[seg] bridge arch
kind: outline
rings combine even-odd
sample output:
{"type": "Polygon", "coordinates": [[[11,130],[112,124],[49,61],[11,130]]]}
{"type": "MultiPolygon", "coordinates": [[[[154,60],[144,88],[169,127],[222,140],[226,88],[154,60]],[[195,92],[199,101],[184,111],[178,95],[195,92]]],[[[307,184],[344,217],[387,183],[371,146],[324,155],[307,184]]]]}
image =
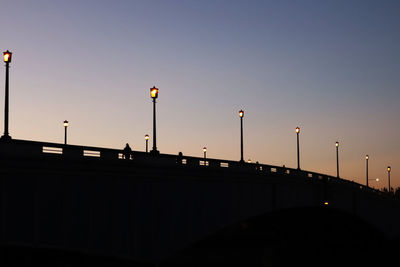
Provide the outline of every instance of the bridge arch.
{"type": "Polygon", "coordinates": [[[164,263],[165,266],[210,266],[210,264],[217,264],[221,266],[289,266],[296,264],[327,266],[346,263],[363,264],[367,266],[372,263],[376,264],[384,262],[381,252],[388,249],[389,244],[382,232],[355,214],[328,207],[322,206],[320,207],[298,207],[269,212],[261,215],[249,218],[224,228],[196,243],[175,255],[164,263]]]}

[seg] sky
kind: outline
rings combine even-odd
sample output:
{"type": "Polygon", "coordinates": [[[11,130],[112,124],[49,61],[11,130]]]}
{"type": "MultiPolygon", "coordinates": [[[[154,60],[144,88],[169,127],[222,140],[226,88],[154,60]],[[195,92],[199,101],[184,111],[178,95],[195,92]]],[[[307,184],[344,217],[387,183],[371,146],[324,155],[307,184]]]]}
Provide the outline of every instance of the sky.
{"type": "MultiPolygon", "coordinates": [[[[240,160],[240,122],[238,111],[244,109],[244,158],[262,163],[297,168],[295,127],[300,127],[300,152],[302,169],[336,176],[336,161],[335,142],[339,141],[340,176],[365,185],[365,154],[369,155],[369,175],[371,179],[379,178],[381,182],[369,181],[370,186],[377,188],[387,187],[387,165],[392,166],[391,186],[400,186],[400,72],[400,1],[339,0],[247,1],[222,0],[186,1],[122,0],[36,1],[2,0],[0,49],[14,52],[10,69],[10,114],[9,131],[12,138],[60,143],[64,141],[63,120],[69,120],[68,139],[69,144],[122,149],[127,142],[135,150],[145,150],[145,134],[150,134],[150,148],[152,144],[152,103],[149,93],[151,87],[160,88],[157,103],[157,148],[161,153],[203,156],[202,148],[206,145],[208,158],[240,160]]],[[[4,84],[4,75],[0,75],[0,84],[4,84]]],[[[4,103],[4,92],[0,97],[0,104],[4,103]]]]}

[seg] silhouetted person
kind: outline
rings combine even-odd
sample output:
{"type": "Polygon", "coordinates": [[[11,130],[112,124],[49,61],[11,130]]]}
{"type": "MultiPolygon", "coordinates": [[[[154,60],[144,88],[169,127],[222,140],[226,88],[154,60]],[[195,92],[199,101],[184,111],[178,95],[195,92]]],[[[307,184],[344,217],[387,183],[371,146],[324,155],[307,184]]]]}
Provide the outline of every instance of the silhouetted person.
{"type": "Polygon", "coordinates": [[[256,161],[256,168],[259,172],[261,170],[260,165],[258,161],[256,161]]]}
{"type": "Polygon", "coordinates": [[[182,164],[183,153],[181,151],[180,153],[179,151],[177,160],[178,164],[182,164]]]}
{"type": "Polygon", "coordinates": [[[131,156],[132,151],[128,143],[126,143],[126,145],[124,149],[123,150],[123,154],[125,159],[128,160],[130,159],[130,154],[131,156]]]}

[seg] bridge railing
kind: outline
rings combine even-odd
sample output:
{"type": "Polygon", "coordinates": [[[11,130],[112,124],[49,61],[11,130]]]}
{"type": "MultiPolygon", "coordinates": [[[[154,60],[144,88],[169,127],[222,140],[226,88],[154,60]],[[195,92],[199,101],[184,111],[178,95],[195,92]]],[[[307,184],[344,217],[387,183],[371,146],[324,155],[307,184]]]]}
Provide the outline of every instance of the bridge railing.
{"type": "MultiPolygon", "coordinates": [[[[204,168],[250,172],[269,175],[273,174],[282,175],[289,175],[295,177],[309,178],[315,180],[321,180],[358,187],[362,190],[372,191],[379,194],[384,194],[384,192],[341,178],[319,173],[291,168],[284,166],[278,166],[255,163],[242,163],[237,161],[209,158],[204,158],[188,156],[180,154],[175,155],[169,154],[160,154],[155,157],[152,154],[140,151],[132,151],[132,155],[129,160],[136,163],[163,165],[177,165],[189,168],[204,168]]],[[[94,147],[89,146],[69,145],[54,143],[23,140],[16,139],[6,142],[0,142],[0,155],[4,156],[8,156],[12,155],[22,157],[38,156],[49,157],[58,157],[68,159],[83,159],[81,158],[104,160],[120,160],[128,161],[124,158],[122,149],[117,149],[94,147]]]]}

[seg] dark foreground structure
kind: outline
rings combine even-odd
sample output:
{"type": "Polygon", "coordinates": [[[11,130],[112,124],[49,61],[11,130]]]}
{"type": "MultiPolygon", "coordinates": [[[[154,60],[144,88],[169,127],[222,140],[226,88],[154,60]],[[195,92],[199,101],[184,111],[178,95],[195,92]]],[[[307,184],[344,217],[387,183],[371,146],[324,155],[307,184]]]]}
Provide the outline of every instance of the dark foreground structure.
{"type": "Polygon", "coordinates": [[[400,233],[400,203],[389,195],[353,182],[321,174],[275,166],[162,154],[156,155],[133,151],[131,159],[123,159],[122,150],[67,145],[18,140],[0,142],[0,266],[283,266],[301,264],[324,266],[348,264],[380,265],[396,257],[400,233]]]}

